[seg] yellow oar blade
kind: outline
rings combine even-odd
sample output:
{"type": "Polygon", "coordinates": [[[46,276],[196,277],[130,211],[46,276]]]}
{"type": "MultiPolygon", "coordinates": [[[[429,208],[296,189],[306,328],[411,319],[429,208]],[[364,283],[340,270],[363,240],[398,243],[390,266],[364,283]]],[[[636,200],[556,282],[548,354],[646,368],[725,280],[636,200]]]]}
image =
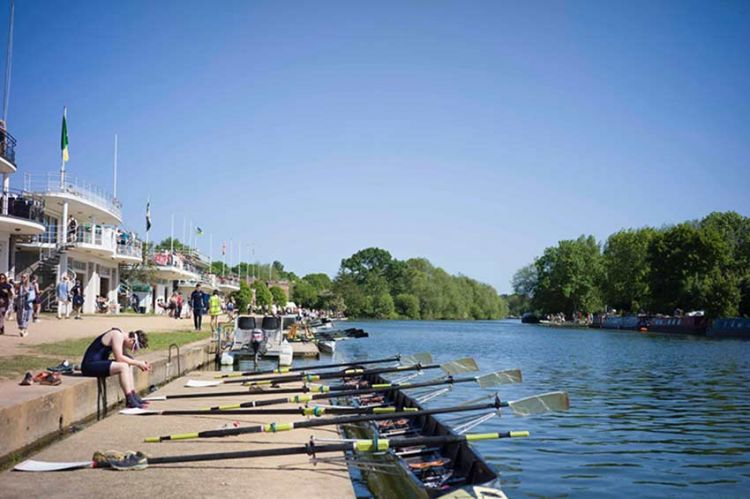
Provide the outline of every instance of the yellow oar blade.
{"type": "Polygon", "coordinates": [[[402,356],[400,360],[400,364],[404,366],[409,366],[419,364],[429,364],[433,363],[432,356],[429,352],[423,352],[407,355],[402,356]]]}
{"type": "Polygon", "coordinates": [[[478,366],[473,358],[464,358],[462,359],[454,360],[441,365],[441,369],[449,375],[454,375],[467,372],[475,372],[479,370],[478,366]]]}
{"type": "Polygon", "coordinates": [[[520,369],[512,369],[510,370],[499,371],[476,377],[477,382],[481,388],[489,388],[504,384],[521,383],[522,381],[522,375],[520,369]]]}
{"type": "Polygon", "coordinates": [[[566,411],[570,408],[569,398],[567,392],[561,391],[557,391],[529,397],[509,402],[508,406],[515,415],[523,416],[558,411],[566,411]]]}

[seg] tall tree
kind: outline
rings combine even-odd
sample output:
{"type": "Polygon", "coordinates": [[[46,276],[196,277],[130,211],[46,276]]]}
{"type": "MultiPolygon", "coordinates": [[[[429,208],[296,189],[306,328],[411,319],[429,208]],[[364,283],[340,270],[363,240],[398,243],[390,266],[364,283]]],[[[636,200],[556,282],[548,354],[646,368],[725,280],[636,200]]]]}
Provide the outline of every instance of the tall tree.
{"type": "Polygon", "coordinates": [[[582,236],[575,240],[560,241],[557,247],[549,247],[536,262],[538,281],[533,297],[534,306],[548,312],[563,312],[571,316],[578,312],[586,313],[598,310],[602,307],[600,290],[602,271],[602,264],[599,246],[593,236],[582,236]]]}
{"type": "Polygon", "coordinates": [[[713,227],[702,228],[690,223],[684,223],[667,229],[655,237],[649,249],[650,275],[650,283],[653,312],[671,313],[676,309],[704,309],[711,317],[736,314],[740,299],[738,282],[736,276],[726,270],[731,268],[731,246],[722,236],[721,232],[713,227]]]}
{"type": "Polygon", "coordinates": [[[649,247],[657,232],[651,228],[643,228],[635,230],[623,230],[611,235],[605,244],[603,252],[603,267],[604,271],[603,292],[603,297],[606,304],[619,310],[638,312],[647,304],[649,297],[649,274],[650,270],[648,255],[649,247]]]}

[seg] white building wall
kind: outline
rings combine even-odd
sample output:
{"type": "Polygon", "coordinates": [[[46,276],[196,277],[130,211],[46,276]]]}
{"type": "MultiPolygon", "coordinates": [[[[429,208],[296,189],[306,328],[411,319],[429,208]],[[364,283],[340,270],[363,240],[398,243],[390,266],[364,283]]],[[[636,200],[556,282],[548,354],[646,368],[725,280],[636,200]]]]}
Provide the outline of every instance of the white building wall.
{"type": "Polygon", "coordinates": [[[10,244],[10,235],[8,232],[4,232],[0,231],[0,273],[4,273],[7,275],[10,269],[10,254],[9,250],[10,244]]]}
{"type": "Polygon", "coordinates": [[[84,300],[83,312],[87,314],[97,313],[96,298],[101,295],[105,296],[109,303],[117,303],[117,289],[119,285],[119,274],[116,261],[71,252],[68,255],[68,268],[76,273],[76,279],[80,280],[84,291],[84,300]],[[109,282],[107,289],[101,289],[101,277],[107,278],[109,282]]]}

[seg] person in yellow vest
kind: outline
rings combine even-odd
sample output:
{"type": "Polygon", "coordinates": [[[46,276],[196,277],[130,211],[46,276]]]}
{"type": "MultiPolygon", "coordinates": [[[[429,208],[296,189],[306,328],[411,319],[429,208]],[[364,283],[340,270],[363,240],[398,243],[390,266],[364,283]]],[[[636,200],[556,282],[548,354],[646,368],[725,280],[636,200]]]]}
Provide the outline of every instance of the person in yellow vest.
{"type": "Polygon", "coordinates": [[[210,325],[212,333],[218,330],[218,322],[219,316],[222,312],[222,308],[218,290],[214,290],[212,295],[209,300],[208,310],[210,318],[210,325]]]}

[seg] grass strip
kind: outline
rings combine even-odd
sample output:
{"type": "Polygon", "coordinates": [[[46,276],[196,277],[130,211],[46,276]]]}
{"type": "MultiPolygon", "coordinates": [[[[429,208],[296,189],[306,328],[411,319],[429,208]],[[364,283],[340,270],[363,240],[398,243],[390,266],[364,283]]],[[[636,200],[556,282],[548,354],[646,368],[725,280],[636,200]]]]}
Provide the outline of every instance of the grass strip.
{"type": "MultiPolygon", "coordinates": [[[[37,354],[19,355],[3,358],[0,364],[0,379],[11,379],[23,374],[28,371],[38,371],[55,366],[67,358],[72,364],[80,363],[86,350],[92,341],[93,337],[33,345],[29,349],[37,354]]],[[[154,332],[148,334],[149,342],[149,349],[141,351],[144,353],[167,350],[172,343],[180,346],[202,340],[210,337],[211,332],[197,332],[190,330],[180,330],[178,331],[154,332]]]]}
{"type": "Polygon", "coordinates": [[[31,355],[15,355],[8,357],[3,357],[0,363],[0,379],[12,379],[18,377],[20,382],[20,378],[27,371],[37,372],[57,365],[60,361],[56,362],[54,358],[31,355]]]}
{"type": "MultiPolygon", "coordinates": [[[[149,348],[143,351],[144,353],[162,350],[167,350],[171,344],[176,344],[180,346],[202,340],[210,337],[210,332],[198,332],[190,330],[181,330],[177,331],[155,332],[148,333],[149,348]]],[[[71,360],[77,359],[76,364],[81,360],[85,351],[92,342],[93,337],[71,340],[66,340],[58,342],[41,344],[34,346],[33,349],[40,353],[48,355],[57,355],[62,356],[71,360]]]]}

